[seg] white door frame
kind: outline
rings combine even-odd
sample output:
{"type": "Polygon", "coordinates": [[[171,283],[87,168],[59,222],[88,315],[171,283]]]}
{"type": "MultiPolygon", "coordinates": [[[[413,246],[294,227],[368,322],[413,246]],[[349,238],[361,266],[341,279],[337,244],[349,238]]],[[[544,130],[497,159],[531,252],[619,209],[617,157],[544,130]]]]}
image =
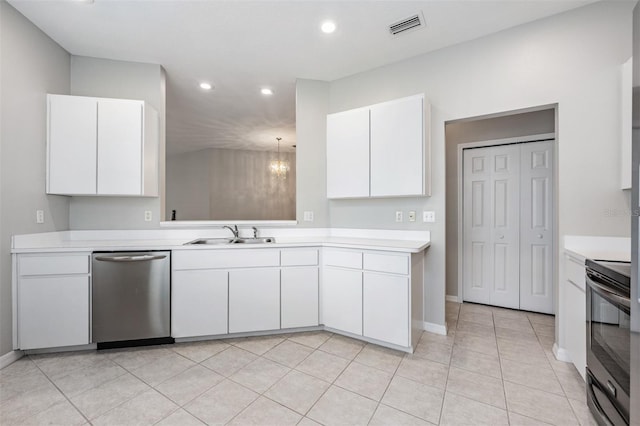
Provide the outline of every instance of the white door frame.
{"type": "MultiPolygon", "coordinates": [[[[458,202],[457,214],[458,218],[458,257],[457,261],[458,279],[458,302],[462,303],[464,299],[463,294],[463,269],[464,251],[463,240],[464,236],[463,193],[463,150],[465,149],[486,147],[546,140],[556,140],[556,133],[546,133],[527,136],[473,142],[458,144],[457,149],[458,185],[458,192],[457,196],[458,202]]],[[[552,270],[555,271],[555,267],[557,248],[557,233],[556,212],[557,206],[556,199],[554,196],[553,209],[553,216],[552,257],[553,261],[552,270]]],[[[553,174],[554,178],[557,176],[555,169],[557,162],[554,160],[553,164],[554,168],[553,174]]],[[[554,286],[556,281],[554,273],[554,286]]],[[[553,183],[555,188],[556,182],[553,183]]]]}

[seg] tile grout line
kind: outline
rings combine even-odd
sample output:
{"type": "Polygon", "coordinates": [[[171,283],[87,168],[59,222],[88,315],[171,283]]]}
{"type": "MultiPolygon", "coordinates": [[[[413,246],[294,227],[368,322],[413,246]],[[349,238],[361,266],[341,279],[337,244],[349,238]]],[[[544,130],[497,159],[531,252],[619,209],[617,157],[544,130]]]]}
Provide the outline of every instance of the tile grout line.
{"type": "MultiPolygon", "coordinates": [[[[90,419],[74,404],[71,400],[53,381],[40,367],[31,357],[31,355],[28,355],[29,359],[35,366],[57,390],[73,407],[87,422],[87,423],[92,424],[90,419]]],[[[25,420],[41,413],[55,405],[56,404],[52,404],[39,412],[29,416],[25,417],[25,420]]]]}
{"type": "MultiPolygon", "coordinates": [[[[317,404],[331,388],[331,386],[335,386],[340,387],[334,384],[338,379],[351,364],[353,362],[353,358],[341,371],[336,377],[330,384],[327,388],[314,403],[308,410],[304,417],[306,417],[317,404]]],[[[355,358],[361,352],[365,345],[363,345],[358,352],[354,357],[355,358]]],[[[322,351],[319,346],[316,350],[320,350],[325,353],[329,352],[322,351]]],[[[321,423],[311,418],[310,419],[319,423],[321,423]]],[[[338,355],[330,354],[336,356],[338,355]]],[[[342,389],[344,388],[339,387],[342,389]]]]}
{"type": "MultiPolygon", "coordinates": [[[[505,382],[505,379],[503,371],[502,362],[502,358],[500,354],[500,348],[497,334],[496,332],[495,338],[496,346],[498,357],[498,362],[500,371],[501,381],[503,393],[505,404],[505,410],[507,414],[507,421],[510,426],[512,424],[510,415],[511,411],[509,408],[509,401],[507,397],[505,382]]],[[[494,324],[494,333],[495,331],[495,317],[492,311],[492,317],[494,324]]]]}
{"type": "MultiPolygon", "coordinates": [[[[261,396],[297,414],[301,414],[291,408],[284,405],[279,402],[274,400],[270,398],[265,394],[278,383],[286,377],[290,372],[294,370],[303,374],[307,374],[295,369],[295,367],[290,367],[276,361],[264,357],[265,354],[274,349],[282,344],[286,341],[289,341],[288,337],[281,342],[277,344],[272,348],[267,351],[263,354],[258,356],[256,360],[260,358],[264,358],[266,360],[276,363],[289,369],[290,371],[288,372],[265,390],[264,392],[258,393],[254,390],[247,387],[242,384],[235,381],[230,376],[225,378],[251,391],[259,395],[258,398],[254,399],[250,404],[235,415],[232,418],[228,423],[231,423],[234,419],[245,411],[254,403],[258,400],[261,396]]],[[[314,350],[308,354],[303,360],[299,362],[296,366],[300,364],[305,360],[311,356],[315,351],[319,350],[319,348],[321,346],[329,340],[335,334],[331,334],[331,336],[324,341],[318,348],[314,348],[294,341],[290,341],[291,342],[314,350]]],[[[302,418],[300,421],[306,417],[306,414],[302,414],[302,418]]],[[[247,350],[238,347],[236,346],[238,349],[247,350]]],[[[318,400],[322,397],[323,393],[318,399],[318,400]]],[[[236,372],[240,370],[239,368],[236,372]]],[[[311,407],[310,409],[306,412],[310,411],[311,407]]],[[[313,377],[315,376],[310,376],[313,377]]]]}
{"type": "MultiPolygon", "coordinates": [[[[549,360],[545,353],[545,357],[549,365],[554,376],[558,382],[571,411],[574,417],[578,424],[581,424],[580,420],[573,406],[568,399],[570,399],[565,388],[559,378],[558,374],[549,360]]],[[[535,333],[539,343],[542,346],[540,339],[537,332],[534,327],[534,333],[535,333]]],[[[533,328],[533,324],[529,318],[529,320],[533,328]]]]}
{"type": "MultiPolygon", "coordinates": [[[[377,404],[367,423],[368,426],[373,419],[379,408],[393,380],[396,376],[396,374],[402,362],[407,356],[405,353],[401,360],[395,368],[388,383],[377,404]]],[[[422,337],[422,333],[416,345],[417,348],[419,342],[422,337]]],[[[377,370],[382,371],[381,368],[377,370]]],[[[370,368],[375,368],[374,366],[370,368]]],[[[364,351],[364,346],[363,349],[364,351]]]]}
{"type": "MultiPolygon", "coordinates": [[[[451,360],[453,356],[453,345],[452,345],[447,372],[447,377],[445,383],[445,387],[443,392],[443,396],[440,408],[440,412],[438,416],[438,426],[442,422],[442,418],[444,410],[444,405],[445,403],[447,390],[449,382],[449,376],[451,368],[451,360]]],[[[457,327],[460,320],[461,305],[458,310],[458,314],[456,317],[456,330],[457,332],[457,327]]],[[[455,343],[455,333],[454,335],[454,345],[455,343]]],[[[446,315],[446,306],[445,308],[445,317],[446,315]]],[[[493,316],[492,319],[493,322],[493,316]]]]}

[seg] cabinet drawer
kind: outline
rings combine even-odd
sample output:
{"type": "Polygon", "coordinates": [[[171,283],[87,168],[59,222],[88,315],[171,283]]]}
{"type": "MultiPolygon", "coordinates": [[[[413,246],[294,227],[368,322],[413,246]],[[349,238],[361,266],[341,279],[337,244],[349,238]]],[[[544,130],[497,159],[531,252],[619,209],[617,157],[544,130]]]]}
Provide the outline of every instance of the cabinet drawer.
{"type": "Polygon", "coordinates": [[[393,273],[396,274],[403,274],[405,275],[409,273],[409,257],[406,255],[380,254],[368,253],[364,253],[364,269],[372,271],[393,273]]]}
{"type": "Polygon", "coordinates": [[[358,269],[362,269],[362,252],[358,251],[342,250],[325,250],[323,253],[323,261],[324,265],[358,269]]]}
{"type": "Polygon", "coordinates": [[[18,270],[20,276],[39,275],[57,275],[80,274],[88,274],[90,260],[88,254],[80,254],[76,255],[39,255],[35,256],[25,255],[20,255],[18,259],[18,270]]]}
{"type": "Polygon", "coordinates": [[[281,253],[281,266],[313,266],[318,265],[318,249],[313,249],[311,250],[283,250],[281,253]]]}
{"type": "Polygon", "coordinates": [[[172,257],[173,270],[195,269],[238,268],[280,266],[280,254],[279,250],[259,249],[236,249],[232,250],[177,250],[173,252],[172,257]]]}
{"type": "Polygon", "coordinates": [[[566,257],[565,265],[566,273],[567,280],[570,281],[584,291],[585,287],[585,265],[569,257],[566,257]]]}

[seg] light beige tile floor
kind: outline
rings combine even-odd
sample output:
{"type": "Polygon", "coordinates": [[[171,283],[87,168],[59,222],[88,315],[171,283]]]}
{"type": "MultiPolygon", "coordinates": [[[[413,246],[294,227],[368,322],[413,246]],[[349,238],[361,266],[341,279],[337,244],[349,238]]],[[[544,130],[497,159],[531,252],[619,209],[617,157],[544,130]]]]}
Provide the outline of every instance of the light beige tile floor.
{"type": "Polygon", "coordinates": [[[26,356],[0,371],[0,422],[1,426],[54,424],[63,425],[126,425],[130,424],[189,425],[216,424],[251,425],[461,425],[596,424],[586,405],[583,380],[572,365],[555,360],[551,352],[554,329],[554,317],[478,305],[447,303],[448,336],[423,333],[414,354],[407,354],[325,332],[310,332],[286,335],[179,344],[157,347],[26,356]]]}

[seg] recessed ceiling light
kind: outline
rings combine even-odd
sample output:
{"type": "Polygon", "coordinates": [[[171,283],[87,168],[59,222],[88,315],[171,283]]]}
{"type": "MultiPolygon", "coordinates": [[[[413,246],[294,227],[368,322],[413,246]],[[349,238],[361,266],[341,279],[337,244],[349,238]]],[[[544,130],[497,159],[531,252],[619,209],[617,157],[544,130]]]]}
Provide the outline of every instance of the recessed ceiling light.
{"type": "Polygon", "coordinates": [[[336,29],[336,25],[334,22],[330,21],[324,21],[321,26],[321,30],[325,33],[329,34],[334,32],[336,29]]]}
{"type": "Polygon", "coordinates": [[[273,90],[269,88],[262,88],[261,91],[262,94],[265,95],[271,95],[273,94],[273,90]]]}
{"type": "Polygon", "coordinates": [[[199,85],[200,88],[204,90],[210,90],[212,89],[212,85],[209,83],[205,82],[201,82],[199,85]]]}

